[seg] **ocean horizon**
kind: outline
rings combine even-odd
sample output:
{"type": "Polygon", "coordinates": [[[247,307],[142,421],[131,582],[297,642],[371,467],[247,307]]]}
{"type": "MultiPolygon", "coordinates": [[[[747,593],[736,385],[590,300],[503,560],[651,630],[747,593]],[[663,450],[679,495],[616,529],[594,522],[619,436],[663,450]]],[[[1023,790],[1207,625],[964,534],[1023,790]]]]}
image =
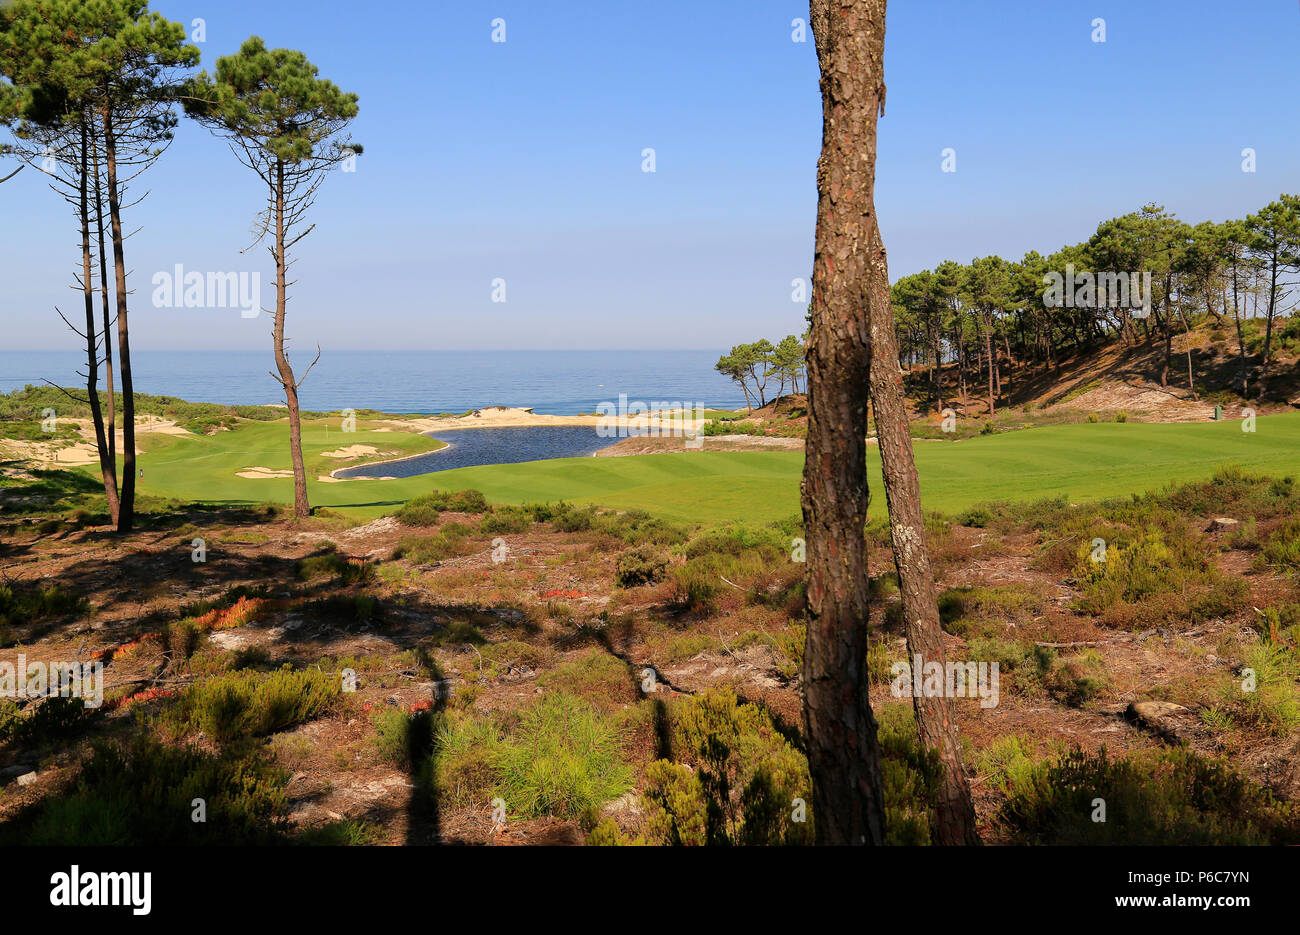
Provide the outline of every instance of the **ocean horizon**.
{"type": "MultiPolygon", "coordinates": [[[[539,414],[566,415],[595,411],[601,402],[617,403],[622,393],[630,400],[678,402],[731,409],[745,406],[744,395],[736,385],[712,368],[722,350],[478,350],[325,350],[300,388],[301,405],[308,410],[375,409],[396,413],[454,413],[496,405],[532,407],[539,414]]],[[[269,348],[262,350],[139,350],[132,353],[134,388],[137,393],[172,396],[194,401],[246,406],[283,403],[283,390],[269,372],[275,365],[269,348]]],[[[0,351],[0,391],[7,392],[49,381],[68,388],[83,384],[76,371],[84,369],[84,354],[73,350],[0,351]]],[[[315,355],[315,348],[290,355],[299,379],[315,355]]]]}

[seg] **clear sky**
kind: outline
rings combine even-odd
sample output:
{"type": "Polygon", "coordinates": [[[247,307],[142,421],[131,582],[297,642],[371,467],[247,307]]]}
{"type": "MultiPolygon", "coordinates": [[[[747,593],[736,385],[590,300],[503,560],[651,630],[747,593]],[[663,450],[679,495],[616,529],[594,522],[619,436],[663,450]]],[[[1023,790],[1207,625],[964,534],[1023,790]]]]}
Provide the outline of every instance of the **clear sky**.
{"type": "MultiPolygon", "coordinates": [[[[820,144],[820,103],[813,43],[792,41],[792,20],[807,18],[807,4],[777,0],[481,0],[372,3],[158,0],[152,7],[179,22],[205,19],[204,68],[254,33],[272,45],[299,48],[331,79],[361,97],[353,136],[367,148],[354,173],[330,177],[313,212],[318,229],[300,245],[289,329],[300,348],[318,341],[326,348],[713,348],[802,330],[803,306],[791,300],[791,280],[810,274],[815,216],[815,166],[820,144]],[[495,278],[505,279],[506,303],[491,301],[495,278]],[[655,149],[655,173],[642,172],[643,149],[655,149]],[[496,17],[506,20],[506,42],[491,41],[496,17]]],[[[1089,237],[1099,221],[1156,200],[1188,221],[1242,216],[1300,184],[1295,114],[1300,8],[1288,2],[1172,0],[895,0],[887,18],[888,107],[880,126],[877,203],[894,278],[951,258],[1050,250],[1089,237]],[[1257,172],[1240,171],[1244,147],[1257,150],[1257,172]],[[940,170],[945,147],[956,150],[956,173],[940,170]],[[1092,42],[1096,17],[1105,18],[1106,43],[1092,42]]],[[[151,278],[157,271],[260,272],[270,304],[271,260],[263,248],[241,255],[262,196],[254,177],[208,132],[189,124],[141,185],[152,193],[128,218],[134,346],[148,349],[268,347],[269,318],[243,319],[237,310],[154,308],[151,278]]],[[[76,227],[70,211],[29,169],[0,189],[0,348],[65,348],[76,344],[52,308],[75,309],[76,227]]]]}

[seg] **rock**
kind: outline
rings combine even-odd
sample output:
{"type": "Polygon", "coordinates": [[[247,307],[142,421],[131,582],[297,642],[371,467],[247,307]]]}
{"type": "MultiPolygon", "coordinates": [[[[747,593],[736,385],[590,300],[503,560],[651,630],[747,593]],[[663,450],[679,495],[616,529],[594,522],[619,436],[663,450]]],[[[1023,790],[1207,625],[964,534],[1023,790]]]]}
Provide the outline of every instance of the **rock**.
{"type": "Polygon", "coordinates": [[[1153,732],[1168,742],[1179,742],[1186,739],[1187,727],[1181,720],[1181,716],[1189,712],[1188,708],[1172,702],[1156,701],[1132,702],[1125,711],[1125,718],[1153,732]]]}
{"type": "Polygon", "coordinates": [[[1238,520],[1232,518],[1220,517],[1215,517],[1211,522],[1206,532],[1214,533],[1228,531],[1228,532],[1235,531],[1240,524],[1238,520]]]}
{"type": "Polygon", "coordinates": [[[39,775],[34,770],[18,776],[16,780],[19,786],[27,786],[33,784],[39,775]]]}
{"type": "Polygon", "coordinates": [[[19,764],[0,769],[0,779],[12,779],[33,771],[33,767],[19,764]]]}
{"type": "Polygon", "coordinates": [[[214,631],[209,634],[209,638],[211,642],[224,649],[231,650],[242,648],[249,643],[250,639],[246,636],[230,630],[225,630],[221,631],[214,631]]]}

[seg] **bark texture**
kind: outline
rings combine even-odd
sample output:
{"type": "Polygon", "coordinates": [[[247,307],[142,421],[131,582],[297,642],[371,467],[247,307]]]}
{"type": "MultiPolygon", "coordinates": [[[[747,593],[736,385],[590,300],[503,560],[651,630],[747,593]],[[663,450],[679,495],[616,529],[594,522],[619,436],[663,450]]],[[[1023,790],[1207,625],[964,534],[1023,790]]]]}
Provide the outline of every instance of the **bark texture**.
{"type": "MultiPolygon", "coordinates": [[[[909,666],[919,654],[925,662],[946,663],[932,570],[925,541],[923,512],[912,447],[892,315],[885,249],[877,225],[872,223],[870,255],[875,258],[866,306],[870,313],[871,397],[883,472],[892,543],[901,592],[909,666]]],[[[914,697],[914,708],[922,744],[938,753],[943,771],[931,835],[934,843],[944,845],[979,845],[971,796],[962,761],[956,717],[956,702],[949,697],[914,697]]]]}
{"type": "Polygon", "coordinates": [[[868,500],[865,442],[868,417],[868,284],[883,271],[883,257],[870,251],[875,224],[873,198],[877,116],[884,103],[883,58],[886,0],[810,0],[810,17],[820,66],[824,124],[822,150],[818,167],[818,208],[813,276],[812,323],[808,352],[809,423],[802,495],[807,544],[808,621],[802,677],[805,733],[813,788],[816,841],[826,845],[882,845],[884,836],[881,767],[876,724],[869,705],[866,665],[868,608],[865,523],[868,500]]]}

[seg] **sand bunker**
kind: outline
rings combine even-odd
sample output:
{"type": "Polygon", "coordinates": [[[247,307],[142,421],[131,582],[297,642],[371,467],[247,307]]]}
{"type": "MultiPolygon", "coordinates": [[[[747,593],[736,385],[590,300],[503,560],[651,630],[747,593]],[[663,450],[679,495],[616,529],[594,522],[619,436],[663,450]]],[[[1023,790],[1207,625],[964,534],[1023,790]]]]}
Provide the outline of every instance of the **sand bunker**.
{"type": "Polygon", "coordinates": [[[347,459],[376,454],[379,450],[374,446],[359,444],[339,448],[335,450],[321,453],[326,457],[341,459],[347,459]]]}
{"type": "MultiPolygon", "coordinates": [[[[90,419],[59,419],[60,423],[75,425],[83,440],[70,445],[54,442],[32,441],[9,439],[0,440],[0,456],[8,459],[27,460],[51,465],[80,466],[99,462],[93,423],[90,419]]],[[[149,416],[136,420],[135,429],[137,436],[151,433],[186,436],[192,434],[172,421],[149,416]]],[[[125,448],[122,429],[118,427],[115,433],[115,450],[120,453],[125,448]]],[[[137,456],[143,453],[137,445],[137,456]]]]}
{"type": "Polygon", "coordinates": [[[253,466],[237,472],[237,476],[242,478],[255,479],[292,478],[293,474],[292,470],[274,470],[259,466],[253,466]]]}

